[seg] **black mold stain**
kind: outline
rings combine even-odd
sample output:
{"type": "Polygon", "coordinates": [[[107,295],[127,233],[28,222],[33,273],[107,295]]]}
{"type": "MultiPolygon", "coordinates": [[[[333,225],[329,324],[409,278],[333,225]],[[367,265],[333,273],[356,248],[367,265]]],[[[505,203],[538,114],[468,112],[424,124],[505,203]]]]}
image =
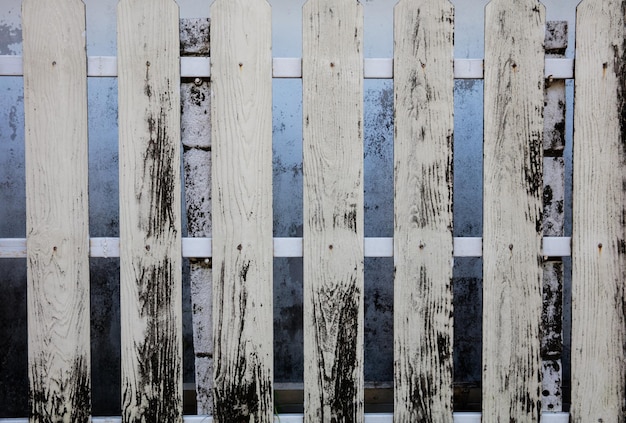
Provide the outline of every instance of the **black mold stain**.
{"type": "Polygon", "coordinates": [[[341,291],[337,288],[331,292],[322,292],[314,303],[314,319],[316,323],[316,338],[318,342],[318,348],[316,353],[320,387],[323,393],[323,403],[330,406],[330,415],[324,415],[324,409],[318,410],[317,416],[320,421],[341,422],[351,423],[356,421],[357,415],[363,404],[357,396],[359,388],[357,362],[361,362],[362,357],[357,354],[358,349],[357,340],[359,322],[358,317],[360,298],[360,291],[356,284],[356,280],[352,277],[347,288],[341,291]],[[335,345],[328,345],[327,333],[331,330],[326,328],[326,322],[336,320],[325,315],[325,310],[330,309],[339,315],[337,321],[338,334],[335,345]],[[332,348],[334,360],[334,365],[331,370],[331,374],[326,374],[324,370],[326,368],[324,359],[327,348],[332,348]],[[329,307],[326,302],[332,302],[334,307],[329,307]]]}
{"type": "Polygon", "coordinates": [[[176,233],[174,210],[174,185],[176,178],[176,170],[173,165],[174,159],[178,146],[171,142],[166,123],[166,110],[162,107],[156,121],[153,116],[148,116],[147,121],[150,137],[144,158],[144,179],[150,186],[149,191],[150,195],[149,199],[150,207],[149,216],[143,224],[149,238],[165,232],[176,233]]]}
{"type": "Polygon", "coordinates": [[[206,96],[204,90],[194,85],[193,87],[192,85],[190,92],[191,92],[190,97],[192,104],[199,107],[203,105],[206,100],[206,96]]]}
{"type": "MultiPolygon", "coordinates": [[[[140,421],[174,421],[179,418],[182,412],[182,401],[179,397],[179,382],[181,378],[182,364],[178,358],[181,346],[178,341],[177,331],[177,323],[172,310],[172,296],[174,269],[169,259],[165,258],[161,264],[143,269],[136,282],[138,290],[138,297],[140,308],[140,315],[146,319],[145,341],[135,347],[138,359],[137,372],[138,382],[134,394],[125,391],[123,395],[124,408],[133,408],[140,404],[142,413],[140,421]],[[132,399],[139,404],[128,404],[132,399]]],[[[125,421],[132,421],[129,409],[125,421]]]]}
{"type": "Polygon", "coordinates": [[[35,359],[35,363],[30,369],[30,388],[29,392],[30,418],[32,422],[54,422],[68,420],[74,422],[90,422],[91,400],[90,375],[87,360],[83,355],[77,356],[69,373],[63,375],[63,380],[53,380],[54,376],[49,373],[49,365],[46,354],[42,353],[35,359]],[[60,388],[58,392],[52,392],[50,388],[51,381],[60,388]]]}
{"type": "MultiPolygon", "coordinates": [[[[614,59],[615,63],[614,68],[619,81],[618,85],[617,100],[618,113],[620,121],[620,131],[622,151],[622,163],[626,162],[626,41],[622,40],[621,51],[621,58],[616,50],[614,59]]],[[[626,1],[621,1],[622,17],[626,12],[626,1]]]]}
{"type": "Polygon", "coordinates": [[[330,399],[332,411],[331,421],[342,422],[351,422],[355,421],[358,409],[356,371],[355,367],[358,360],[357,353],[358,315],[360,295],[356,286],[356,281],[352,280],[350,288],[345,295],[340,313],[339,326],[336,349],[336,359],[334,371],[334,397],[330,399]]]}
{"type": "Polygon", "coordinates": [[[542,309],[541,326],[543,333],[541,344],[540,354],[543,359],[557,359],[561,357],[562,351],[562,325],[563,303],[562,293],[563,285],[563,263],[554,261],[551,265],[556,276],[556,286],[548,286],[544,285],[542,292],[542,309]]]}
{"type": "MultiPolygon", "coordinates": [[[[272,414],[273,406],[270,394],[273,390],[270,372],[266,369],[256,353],[250,353],[250,348],[242,336],[246,319],[245,313],[247,305],[247,294],[246,290],[241,290],[238,298],[232,298],[231,301],[239,303],[238,308],[242,312],[237,327],[231,328],[233,332],[229,337],[238,339],[238,345],[236,349],[236,355],[232,357],[217,351],[215,356],[216,382],[214,388],[214,418],[216,422],[229,423],[241,423],[253,421],[263,421],[264,417],[272,414]]],[[[220,268],[219,287],[214,293],[223,303],[225,293],[223,288],[227,282],[225,278],[225,264],[223,261],[220,268]]],[[[223,340],[224,317],[220,316],[217,325],[217,336],[219,340],[223,340]]],[[[246,275],[250,261],[244,267],[246,275]]],[[[244,280],[246,276],[240,275],[244,280]]]]}

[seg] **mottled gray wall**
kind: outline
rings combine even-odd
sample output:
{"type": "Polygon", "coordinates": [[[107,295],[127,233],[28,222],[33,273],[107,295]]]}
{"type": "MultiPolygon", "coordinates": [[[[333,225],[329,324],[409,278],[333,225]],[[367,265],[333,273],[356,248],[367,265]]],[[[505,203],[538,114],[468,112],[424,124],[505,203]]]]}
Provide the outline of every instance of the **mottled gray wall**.
{"type": "MultiPolygon", "coordinates": [[[[118,236],[117,82],[115,78],[89,78],[90,236],[118,236]]],[[[393,174],[393,85],[391,80],[366,80],[365,85],[365,236],[392,236],[393,224],[392,178],[393,174]]],[[[274,80],[274,236],[302,236],[301,80],[274,80]]],[[[454,200],[455,236],[481,236],[482,229],[482,80],[462,80],[455,83],[455,193],[454,200]]],[[[93,402],[95,415],[119,414],[119,268],[117,259],[91,259],[93,402]]],[[[26,262],[18,259],[0,259],[0,297],[3,301],[0,317],[0,417],[27,415],[26,330],[26,262]]],[[[20,77],[0,77],[0,238],[25,237],[23,84],[20,77]]],[[[391,258],[367,258],[366,263],[365,315],[366,319],[365,351],[366,381],[385,382],[392,381],[392,344],[393,263],[391,258]]],[[[303,372],[302,355],[302,259],[275,259],[275,302],[276,382],[301,382],[303,372]]],[[[455,379],[463,383],[480,381],[481,293],[481,259],[457,259],[455,265],[455,379]]],[[[456,58],[479,58],[483,56],[483,10],[486,0],[456,0],[456,58]]],[[[277,57],[299,57],[301,53],[301,0],[272,0],[274,25],[273,54],[277,57]]],[[[116,55],[115,10],[117,0],[85,0],[87,11],[88,55],[116,55]]],[[[392,57],[392,8],[395,0],[365,0],[365,57],[392,57]]],[[[0,5],[0,54],[21,54],[20,0],[1,0],[0,5]]],[[[577,0],[545,0],[548,20],[570,20],[570,39],[568,55],[572,55],[574,27],[574,10],[577,0]]],[[[185,382],[193,382],[188,289],[188,282],[185,287],[185,382]]],[[[205,17],[209,15],[209,1],[179,0],[182,17],[205,17]]],[[[567,129],[566,164],[571,159],[571,123],[567,129]]],[[[571,121],[571,87],[570,83],[568,109],[571,121]]],[[[566,208],[568,214],[571,196],[568,191],[566,208]]]]}

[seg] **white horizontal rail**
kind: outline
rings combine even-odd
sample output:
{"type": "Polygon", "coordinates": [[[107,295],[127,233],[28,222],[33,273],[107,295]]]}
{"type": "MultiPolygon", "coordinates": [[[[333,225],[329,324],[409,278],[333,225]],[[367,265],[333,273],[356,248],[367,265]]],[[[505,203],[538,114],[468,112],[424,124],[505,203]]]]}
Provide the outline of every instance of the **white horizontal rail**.
{"type": "MultiPolygon", "coordinates": [[[[113,56],[89,56],[87,75],[93,77],[117,77],[117,58],[113,56]]],[[[393,60],[389,58],[369,58],[364,60],[364,78],[369,79],[393,79],[393,60]]],[[[210,77],[210,57],[181,57],[181,77],[197,77],[206,78],[210,77]]],[[[574,77],[574,59],[547,58],[545,62],[545,77],[555,79],[570,79],[574,77]]],[[[483,79],[483,59],[454,59],[454,78],[459,79],[483,79]]],[[[298,58],[273,58],[273,78],[302,78],[302,60],[298,58]]],[[[0,76],[23,76],[22,56],[0,55],[0,76]]]]}
{"type": "MultiPolygon", "coordinates": [[[[208,258],[212,257],[212,239],[208,238],[182,238],[182,251],[183,257],[208,258]]],[[[389,237],[373,238],[364,238],[364,257],[393,257],[393,238],[389,237]]],[[[455,237],[454,242],[454,257],[482,257],[482,237],[455,237]]],[[[119,238],[90,238],[90,256],[108,258],[119,257],[119,238]]],[[[567,257],[571,255],[571,237],[543,237],[543,253],[544,257],[567,257]]],[[[303,257],[302,238],[274,238],[274,257],[303,257]]],[[[26,239],[20,238],[0,238],[0,258],[26,258],[26,239]]]]}
{"type": "MultiPolygon", "coordinates": [[[[541,423],[569,423],[569,413],[561,412],[544,412],[541,416],[541,423]]],[[[481,423],[481,413],[475,412],[454,412],[454,423],[481,423]]],[[[389,413],[381,413],[379,414],[365,414],[365,423],[393,423],[393,415],[389,413]]],[[[280,414],[274,418],[275,423],[303,423],[303,414],[280,414]]],[[[213,419],[209,416],[184,416],[184,423],[212,423],[213,419]]],[[[91,417],[91,423],[121,423],[121,417],[91,417]]],[[[0,423],[28,423],[28,418],[0,419],[0,423]]]]}

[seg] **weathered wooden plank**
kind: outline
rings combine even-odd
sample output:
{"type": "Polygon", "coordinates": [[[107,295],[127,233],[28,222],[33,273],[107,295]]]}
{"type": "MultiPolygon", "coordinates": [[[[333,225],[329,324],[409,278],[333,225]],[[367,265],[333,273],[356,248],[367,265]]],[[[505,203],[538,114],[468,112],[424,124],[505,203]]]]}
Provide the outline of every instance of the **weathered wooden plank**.
{"type": "Polygon", "coordinates": [[[24,88],[27,232],[27,265],[29,396],[31,422],[60,421],[87,422],[90,414],[90,371],[88,186],[87,93],[85,23],[85,7],[81,0],[43,1],[25,0],[22,5],[24,66],[24,88]]]}
{"type": "Polygon", "coordinates": [[[544,7],[536,0],[493,0],[486,6],[484,130],[483,313],[483,422],[518,421],[538,421],[540,409],[541,369],[540,360],[540,325],[542,305],[542,158],[544,83],[544,7]]]}
{"type": "Polygon", "coordinates": [[[576,61],[573,168],[572,305],[572,422],[621,422],[626,420],[626,333],[624,285],[626,281],[625,241],[626,187],[626,70],[625,22],[626,2],[621,0],[585,0],[577,8],[576,61]]]}
{"type": "Polygon", "coordinates": [[[122,355],[122,417],[124,422],[147,421],[182,422],[182,371],[181,228],[179,42],[178,7],[173,0],[122,0],[118,5],[118,48],[120,204],[121,329],[122,355]]]}
{"type": "Polygon", "coordinates": [[[304,260],[304,338],[305,422],[329,422],[334,421],[363,422],[363,159],[363,64],[362,41],[363,16],[362,7],[357,1],[308,0],[303,7],[303,167],[304,213],[303,248],[304,260]]]}
{"type": "Polygon", "coordinates": [[[453,422],[453,377],[452,348],[453,344],[452,263],[453,246],[452,189],[453,106],[454,77],[453,70],[454,8],[448,0],[401,0],[394,8],[395,41],[394,46],[395,137],[394,148],[394,258],[395,269],[394,292],[394,422],[453,422]]]}
{"type": "Polygon", "coordinates": [[[213,165],[212,172],[213,206],[213,274],[214,402],[214,418],[219,422],[273,422],[273,348],[272,159],[272,93],[271,8],[265,0],[216,0],[211,9],[212,106],[211,104],[213,165]]]}

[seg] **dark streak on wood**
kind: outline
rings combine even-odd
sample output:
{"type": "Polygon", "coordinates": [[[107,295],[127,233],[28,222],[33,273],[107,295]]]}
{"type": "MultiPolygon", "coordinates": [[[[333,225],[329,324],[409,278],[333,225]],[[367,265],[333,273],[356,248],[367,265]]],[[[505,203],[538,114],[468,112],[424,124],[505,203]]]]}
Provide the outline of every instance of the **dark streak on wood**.
{"type": "Polygon", "coordinates": [[[82,355],[76,357],[70,373],[62,375],[62,379],[55,379],[59,376],[49,374],[49,370],[47,354],[41,353],[29,368],[30,374],[29,404],[30,408],[30,421],[40,423],[63,421],[80,422],[90,422],[91,386],[88,360],[82,355]],[[55,385],[52,390],[51,384],[55,385]],[[60,394],[67,394],[66,396],[60,394]]]}
{"type": "Polygon", "coordinates": [[[358,373],[357,363],[361,361],[357,354],[358,348],[357,339],[359,320],[359,306],[361,294],[355,279],[351,278],[348,286],[343,291],[339,288],[330,293],[324,292],[318,293],[314,306],[315,327],[318,349],[316,354],[319,361],[317,368],[323,373],[318,376],[320,382],[323,386],[323,404],[329,404],[331,409],[330,416],[323,415],[323,410],[319,410],[318,416],[320,421],[341,422],[349,423],[355,422],[360,408],[358,394],[358,373]],[[338,333],[335,346],[329,345],[327,334],[335,329],[327,327],[328,322],[337,322],[338,333]],[[330,375],[323,372],[326,367],[324,358],[326,354],[335,359],[330,375]],[[324,346],[335,349],[330,355],[319,347],[324,346]],[[338,314],[337,318],[333,318],[330,313],[338,314]]]}
{"type": "MultiPolygon", "coordinates": [[[[616,50],[616,56],[614,59],[615,63],[614,67],[618,80],[619,78],[617,97],[618,116],[620,116],[620,130],[622,153],[622,164],[625,164],[626,160],[626,40],[622,40],[622,46],[614,46],[616,50]],[[621,48],[621,58],[619,54],[619,48],[621,48]]],[[[621,1],[621,16],[626,16],[626,1],[621,1]]]]}
{"type": "MultiPolygon", "coordinates": [[[[273,408],[271,401],[266,401],[267,397],[266,393],[272,391],[272,382],[269,371],[265,368],[262,361],[254,351],[250,351],[243,335],[246,315],[248,295],[244,284],[241,290],[232,290],[233,296],[238,294],[238,298],[230,298],[229,302],[236,304],[242,315],[236,320],[237,327],[225,326],[225,315],[219,315],[215,326],[216,334],[216,347],[229,344],[222,342],[224,329],[229,332],[227,336],[239,340],[234,357],[217,350],[215,356],[214,417],[214,421],[224,423],[245,423],[257,420],[263,416],[271,415],[273,408]],[[222,359],[228,359],[229,363],[224,363],[222,359]]],[[[218,284],[214,289],[214,294],[225,304],[225,284],[230,282],[225,280],[225,262],[221,262],[218,284]]],[[[245,283],[251,260],[246,260],[242,266],[239,275],[241,279],[240,284],[245,283]]]]}
{"type": "MultiPolygon", "coordinates": [[[[141,418],[145,421],[164,422],[175,421],[180,417],[182,410],[182,398],[178,398],[178,385],[181,375],[181,362],[177,357],[180,349],[175,316],[172,315],[171,295],[174,269],[169,259],[165,258],[159,267],[144,268],[136,281],[138,292],[138,302],[140,315],[146,319],[145,339],[143,343],[136,346],[138,362],[138,388],[149,386],[151,390],[138,389],[134,394],[134,398],[141,401],[143,411],[141,418]]],[[[129,392],[124,392],[123,404],[128,404],[126,398],[132,398],[129,392]]],[[[128,414],[123,421],[128,422],[133,421],[128,414]]]]}
{"type": "MultiPolygon", "coordinates": [[[[144,178],[150,185],[150,197],[148,201],[151,205],[148,218],[142,224],[148,238],[167,232],[173,235],[177,233],[173,208],[174,204],[174,194],[172,190],[176,176],[176,170],[173,166],[174,158],[178,144],[171,142],[166,122],[168,111],[162,106],[160,112],[156,119],[152,116],[148,116],[146,120],[150,136],[144,159],[144,178]]],[[[167,104],[167,96],[163,95],[160,104],[167,104]]]]}

